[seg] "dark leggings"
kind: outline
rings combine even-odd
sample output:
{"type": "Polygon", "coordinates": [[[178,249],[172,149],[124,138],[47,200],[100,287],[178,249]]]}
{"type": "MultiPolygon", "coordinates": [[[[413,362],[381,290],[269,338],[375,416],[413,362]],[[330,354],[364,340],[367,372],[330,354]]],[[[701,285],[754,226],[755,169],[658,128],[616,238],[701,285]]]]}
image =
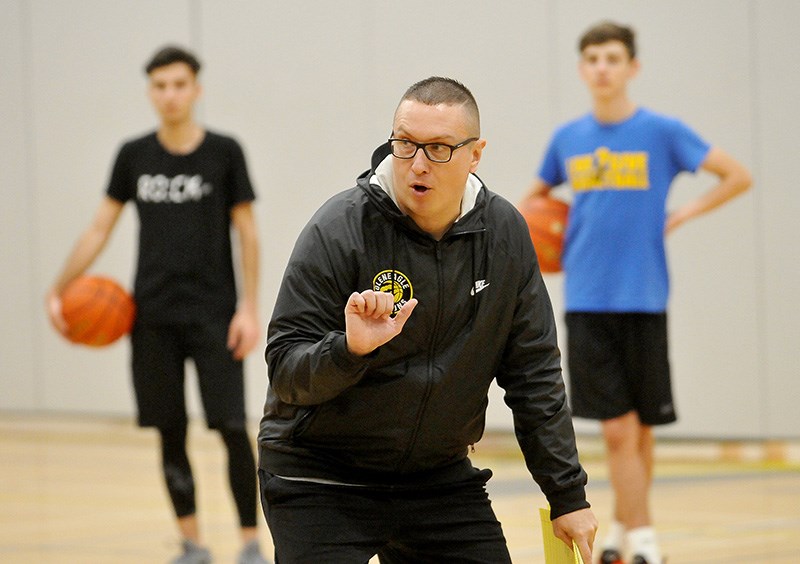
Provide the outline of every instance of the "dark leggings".
{"type": "MultiPolygon", "coordinates": [[[[218,430],[227,449],[229,482],[239,516],[241,527],[256,527],[257,491],[255,461],[246,429],[242,426],[221,426],[218,430]]],[[[177,518],[194,515],[196,511],[194,482],[190,463],[187,455],[186,444],[187,429],[186,425],[165,428],[159,428],[161,439],[162,463],[165,481],[177,518]]]]}

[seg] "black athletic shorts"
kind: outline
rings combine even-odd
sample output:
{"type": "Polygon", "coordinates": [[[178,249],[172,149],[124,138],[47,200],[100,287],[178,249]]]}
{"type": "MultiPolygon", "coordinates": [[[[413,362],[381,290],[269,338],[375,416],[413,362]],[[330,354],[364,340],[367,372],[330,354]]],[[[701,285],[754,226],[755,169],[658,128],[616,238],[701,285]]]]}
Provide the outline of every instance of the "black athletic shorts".
{"type": "Polygon", "coordinates": [[[667,313],[613,313],[567,312],[566,319],[568,337],[567,355],[570,389],[570,403],[573,414],[578,417],[601,420],[618,417],[635,410],[644,425],[660,425],[673,422],[677,419],[672,397],[667,338],[667,313]]]}
{"type": "Polygon", "coordinates": [[[145,325],[135,324],[131,335],[133,384],[137,403],[139,425],[145,427],[167,427],[185,424],[187,420],[185,396],[185,360],[193,359],[198,376],[199,389],[207,423],[210,428],[218,428],[224,424],[242,426],[245,421],[243,363],[234,359],[231,351],[227,349],[228,320],[207,322],[201,324],[145,325]]]}

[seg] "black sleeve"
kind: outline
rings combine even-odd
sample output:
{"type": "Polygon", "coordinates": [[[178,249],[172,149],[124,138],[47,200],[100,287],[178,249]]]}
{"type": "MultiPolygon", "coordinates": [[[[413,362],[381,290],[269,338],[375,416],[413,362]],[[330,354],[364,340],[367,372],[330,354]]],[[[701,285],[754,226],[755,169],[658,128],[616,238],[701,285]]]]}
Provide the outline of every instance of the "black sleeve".
{"type": "Polygon", "coordinates": [[[561,357],[557,341],[556,326],[551,303],[526,228],[520,224],[520,264],[526,272],[522,279],[522,287],[517,289],[517,301],[509,344],[504,355],[503,366],[497,378],[498,383],[505,391],[505,401],[513,412],[515,433],[530,472],[550,503],[552,518],[580,509],[590,507],[585,497],[586,474],[579,462],[571,416],[568,406],[561,368],[561,357]]]}
{"type": "Polygon", "coordinates": [[[286,269],[269,325],[266,355],[271,389],[283,402],[294,405],[317,405],[330,400],[360,381],[368,367],[369,358],[352,355],[346,348],[344,313],[345,304],[355,285],[356,266],[351,255],[342,250],[349,243],[339,243],[348,236],[328,222],[319,223],[319,211],[300,235],[286,269]]]}
{"type": "Polygon", "coordinates": [[[229,187],[229,205],[233,206],[240,203],[253,201],[256,197],[248,172],[245,156],[241,146],[237,141],[230,139],[229,146],[229,169],[228,173],[229,187]]]}
{"type": "Polygon", "coordinates": [[[125,143],[120,148],[113,166],[110,179],[105,193],[112,198],[123,203],[135,198],[136,183],[131,176],[131,155],[132,153],[130,143],[125,143]]]}

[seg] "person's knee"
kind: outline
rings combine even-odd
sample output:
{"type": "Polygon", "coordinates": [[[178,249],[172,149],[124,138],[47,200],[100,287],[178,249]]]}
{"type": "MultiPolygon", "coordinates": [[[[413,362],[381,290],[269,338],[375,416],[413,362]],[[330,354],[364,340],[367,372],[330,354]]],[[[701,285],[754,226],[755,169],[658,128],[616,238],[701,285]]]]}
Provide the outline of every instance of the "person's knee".
{"type": "Polygon", "coordinates": [[[248,471],[254,464],[254,456],[248,433],[244,423],[231,422],[223,424],[217,427],[223,441],[228,452],[229,460],[236,461],[237,464],[246,464],[248,471]]]}
{"type": "Polygon", "coordinates": [[[187,431],[186,426],[179,425],[168,427],[158,428],[161,442],[162,462],[165,466],[176,466],[185,467],[189,465],[186,450],[186,435],[187,431]]]}
{"type": "Polygon", "coordinates": [[[614,451],[638,448],[641,438],[642,426],[636,413],[632,411],[622,416],[602,421],[602,430],[605,442],[609,450],[614,451]]]}
{"type": "Polygon", "coordinates": [[[225,443],[230,446],[240,447],[245,443],[249,445],[249,436],[244,422],[228,421],[230,422],[224,422],[217,426],[217,430],[225,443]]]}

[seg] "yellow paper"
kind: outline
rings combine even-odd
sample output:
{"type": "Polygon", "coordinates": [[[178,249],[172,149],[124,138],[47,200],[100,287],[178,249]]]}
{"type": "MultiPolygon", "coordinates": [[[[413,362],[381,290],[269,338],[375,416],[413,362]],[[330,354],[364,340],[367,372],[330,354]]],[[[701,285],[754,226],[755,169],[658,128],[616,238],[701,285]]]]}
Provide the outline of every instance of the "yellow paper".
{"type": "Polygon", "coordinates": [[[584,564],[577,546],[573,541],[573,550],[570,550],[568,546],[554,535],[551,521],[549,517],[550,512],[549,509],[540,508],[540,515],[544,545],[545,561],[546,564],[584,564]]]}

